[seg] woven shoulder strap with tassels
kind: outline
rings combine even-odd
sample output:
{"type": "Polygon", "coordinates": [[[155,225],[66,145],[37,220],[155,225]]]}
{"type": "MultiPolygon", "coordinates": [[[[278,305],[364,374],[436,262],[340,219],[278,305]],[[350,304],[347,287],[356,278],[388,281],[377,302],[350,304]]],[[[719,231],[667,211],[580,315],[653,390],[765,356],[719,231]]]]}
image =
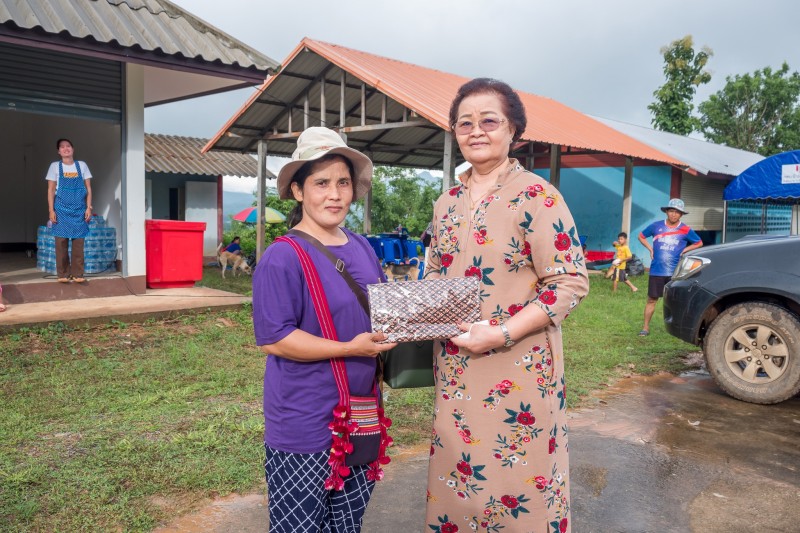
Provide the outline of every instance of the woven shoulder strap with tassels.
{"type": "MultiPolygon", "coordinates": [[[[349,385],[345,362],[340,358],[331,358],[330,362],[339,394],[339,402],[333,411],[333,421],[329,424],[333,437],[333,442],[329,463],[331,467],[331,474],[325,483],[325,489],[343,490],[343,478],[350,474],[350,469],[345,464],[345,456],[352,451],[349,435],[354,429],[354,425],[351,421],[349,385]]],[[[294,249],[301,265],[324,338],[338,341],[338,338],[323,286],[313,262],[307,252],[293,239],[283,236],[274,240],[278,242],[285,242],[294,249]]],[[[383,471],[380,465],[389,462],[382,444],[378,461],[371,463],[367,478],[373,480],[383,479],[383,471]]],[[[380,394],[376,384],[376,394],[380,394]]]]}

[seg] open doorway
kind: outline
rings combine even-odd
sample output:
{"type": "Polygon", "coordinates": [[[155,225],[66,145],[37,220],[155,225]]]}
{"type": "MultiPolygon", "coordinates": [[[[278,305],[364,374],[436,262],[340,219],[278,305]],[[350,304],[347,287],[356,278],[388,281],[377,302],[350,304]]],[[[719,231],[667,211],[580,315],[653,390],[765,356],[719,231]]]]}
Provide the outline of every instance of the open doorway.
{"type": "Polygon", "coordinates": [[[117,122],[29,112],[0,110],[0,159],[3,163],[4,172],[0,173],[0,245],[0,285],[47,280],[51,275],[37,268],[37,256],[39,249],[38,235],[48,220],[47,187],[45,176],[51,162],[58,160],[56,142],[58,138],[70,138],[75,148],[75,159],[86,162],[92,174],[93,207],[96,214],[102,216],[108,226],[117,228],[117,246],[121,240],[121,141],[120,126],[117,122]]]}

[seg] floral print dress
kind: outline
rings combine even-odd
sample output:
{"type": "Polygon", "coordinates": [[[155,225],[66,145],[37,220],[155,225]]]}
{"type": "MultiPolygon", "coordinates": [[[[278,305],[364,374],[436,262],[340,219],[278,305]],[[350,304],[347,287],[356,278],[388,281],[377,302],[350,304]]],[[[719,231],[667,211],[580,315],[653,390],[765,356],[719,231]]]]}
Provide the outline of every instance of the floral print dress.
{"type": "Polygon", "coordinates": [[[430,257],[425,271],[445,277],[476,276],[481,280],[481,318],[497,323],[512,316],[528,305],[539,305],[551,318],[552,324],[518,340],[511,348],[499,348],[486,354],[472,354],[446,341],[436,355],[435,411],[428,481],[426,530],[441,533],[473,531],[510,532],[570,532],[568,440],[564,362],[560,323],[589,291],[583,255],[574,221],[560,193],[543,179],[523,169],[514,159],[493,188],[471,212],[469,197],[469,172],[460,178],[463,183],[444,193],[435,204],[430,257]]]}

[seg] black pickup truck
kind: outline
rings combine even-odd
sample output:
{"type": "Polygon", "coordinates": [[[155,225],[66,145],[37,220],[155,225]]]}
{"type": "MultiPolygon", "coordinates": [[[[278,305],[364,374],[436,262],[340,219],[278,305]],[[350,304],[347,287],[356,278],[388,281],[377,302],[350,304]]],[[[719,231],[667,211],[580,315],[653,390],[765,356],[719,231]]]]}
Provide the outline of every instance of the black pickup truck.
{"type": "Polygon", "coordinates": [[[683,257],[664,292],[664,318],[667,331],[674,336],[702,347],[709,372],[719,386],[731,396],[751,403],[772,404],[791,398],[800,391],[800,236],[752,236],[730,243],[701,248],[683,257]]]}

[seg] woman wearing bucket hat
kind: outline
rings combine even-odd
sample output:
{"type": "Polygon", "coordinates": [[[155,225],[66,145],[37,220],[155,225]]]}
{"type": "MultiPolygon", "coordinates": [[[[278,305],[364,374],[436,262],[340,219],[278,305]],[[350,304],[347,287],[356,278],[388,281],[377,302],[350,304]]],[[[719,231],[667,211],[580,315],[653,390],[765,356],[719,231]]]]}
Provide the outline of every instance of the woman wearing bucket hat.
{"type": "MultiPolygon", "coordinates": [[[[341,227],[352,202],[366,194],[371,185],[372,163],[366,156],[348,147],[337,133],[324,127],[310,127],[300,135],[291,161],[278,172],[279,197],[298,201],[287,222],[292,231],[271,245],[258,264],[253,281],[253,313],[256,342],[267,356],[264,384],[265,449],[271,532],[358,531],[376,479],[382,476],[378,460],[369,465],[346,466],[340,456],[348,450],[332,420],[342,409],[342,389],[355,396],[369,397],[376,394],[376,355],[395,344],[379,343],[387,338],[381,333],[371,333],[370,321],[354,291],[365,290],[366,284],[385,280],[376,255],[365,238],[341,227]],[[320,292],[324,293],[334,331],[333,340],[317,306],[320,292]],[[358,286],[351,288],[323,250],[341,261],[358,286]],[[309,272],[309,258],[317,274],[309,272]]],[[[391,442],[381,429],[381,446],[391,442]]],[[[389,425],[378,408],[377,420],[389,425]]],[[[381,454],[380,463],[389,460],[381,454]]]]}
{"type": "Polygon", "coordinates": [[[702,241],[695,231],[680,221],[681,217],[687,214],[683,200],[673,197],[661,210],[667,215],[667,219],[653,222],[640,233],[639,240],[650,252],[651,260],[648,288],[648,296],[644,313],[644,324],[639,336],[649,336],[650,322],[655,310],[656,303],[663,294],[664,287],[671,277],[680,260],[680,256],[703,245],[702,241]],[[652,247],[648,241],[649,237],[654,238],[652,247]]]}

